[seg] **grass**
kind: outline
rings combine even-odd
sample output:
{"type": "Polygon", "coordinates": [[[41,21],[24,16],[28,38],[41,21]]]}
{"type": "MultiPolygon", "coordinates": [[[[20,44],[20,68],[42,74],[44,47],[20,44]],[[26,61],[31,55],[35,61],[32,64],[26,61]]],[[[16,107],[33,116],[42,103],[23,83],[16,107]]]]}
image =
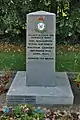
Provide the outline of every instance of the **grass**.
{"type": "Polygon", "coordinates": [[[21,71],[25,70],[25,53],[23,52],[14,52],[16,53],[10,52],[0,52],[0,70],[5,69],[9,69],[18,71],[21,70],[21,71]]]}
{"type": "Polygon", "coordinates": [[[66,45],[68,46],[62,45],[58,46],[57,47],[56,62],[56,71],[63,72],[79,72],[80,70],[80,46],[78,45],[79,46],[74,46],[66,45]]]}
{"type": "Polygon", "coordinates": [[[1,71],[6,69],[6,70],[10,69],[8,70],[21,71],[25,71],[26,67],[26,59],[25,48],[23,46],[9,45],[11,44],[7,45],[9,44],[1,45],[0,43],[0,69],[1,71]]]}
{"type": "MultiPolygon", "coordinates": [[[[15,71],[25,71],[26,69],[26,57],[25,48],[22,44],[20,45],[15,45],[7,43],[3,44],[4,43],[0,43],[0,69],[1,71],[6,69],[7,70],[9,69],[15,71]]],[[[57,50],[56,53],[56,71],[63,72],[79,72],[80,70],[80,45],[73,45],[75,46],[69,45],[57,45],[56,50],[57,50]]]]}

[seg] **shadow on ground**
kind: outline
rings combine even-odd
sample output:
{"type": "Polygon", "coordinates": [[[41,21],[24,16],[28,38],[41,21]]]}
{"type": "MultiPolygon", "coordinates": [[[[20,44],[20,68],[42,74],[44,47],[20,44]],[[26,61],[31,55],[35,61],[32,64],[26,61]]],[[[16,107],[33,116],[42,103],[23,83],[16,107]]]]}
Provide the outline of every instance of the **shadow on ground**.
{"type": "Polygon", "coordinates": [[[74,74],[78,74],[76,73],[68,73],[68,75],[71,86],[74,96],[74,104],[80,104],[80,91],[77,86],[76,83],[73,82],[73,78],[74,74]]]}

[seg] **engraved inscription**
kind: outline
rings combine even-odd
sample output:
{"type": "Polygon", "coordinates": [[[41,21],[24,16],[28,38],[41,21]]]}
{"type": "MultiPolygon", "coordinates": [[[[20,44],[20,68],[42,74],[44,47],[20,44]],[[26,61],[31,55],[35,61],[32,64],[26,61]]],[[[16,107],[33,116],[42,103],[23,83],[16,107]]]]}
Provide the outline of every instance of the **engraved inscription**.
{"type": "Polygon", "coordinates": [[[28,45],[27,43],[28,47],[27,45],[28,49],[28,59],[32,60],[36,59],[37,60],[41,59],[39,60],[53,60],[54,58],[53,52],[54,50],[54,35],[52,34],[29,34],[28,37],[28,45]]]}

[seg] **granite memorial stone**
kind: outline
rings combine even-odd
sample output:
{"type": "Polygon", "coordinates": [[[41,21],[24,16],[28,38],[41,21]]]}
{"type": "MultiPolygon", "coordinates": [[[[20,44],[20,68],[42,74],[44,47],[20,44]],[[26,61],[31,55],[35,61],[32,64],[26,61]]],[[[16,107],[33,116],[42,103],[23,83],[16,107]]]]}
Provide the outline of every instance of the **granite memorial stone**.
{"type": "Polygon", "coordinates": [[[26,52],[26,70],[28,71],[18,71],[7,94],[6,99],[8,105],[12,105],[21,103],[23,104],[28,103],[36,105],[44,105],[63,104],[73,104],[74,97],[72,92],[70,84],[68,78],[67,74],[62,72],[55,72],[55,31],[56,25],[55,27],[56,22],[55,19],[55,15],[56,14],[43,11],[39,11],[37,12],[29,13],[27,16],[27,45],[26,52]]]}
{"type": "Polygon", "coordinates": [[[55,26],[56,24],[55,19],[55,15],[54,13],[50,13],[42,11],[37,12],[31,13],[27,15],[27,61],[28,65],[27,74],[28,78],[27,81],[27,85],[34,86],[51,86],[55,85],[54,77],[53,73],[55,70],[55,26]]]}

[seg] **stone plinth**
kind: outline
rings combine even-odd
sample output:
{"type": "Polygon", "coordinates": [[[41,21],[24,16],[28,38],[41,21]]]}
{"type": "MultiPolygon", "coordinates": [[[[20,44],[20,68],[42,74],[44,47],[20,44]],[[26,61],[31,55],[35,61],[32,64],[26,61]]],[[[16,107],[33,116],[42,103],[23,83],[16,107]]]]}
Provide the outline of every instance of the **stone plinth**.
{"type": "Polygon", "coordinates": [[[55,81],[56,81],[55,85],[56,85],[55,87],[51,87],[37,86],[26,86],[26,72],[24,71],[18,71],[15,77],[9,90],[7,94],[6,99],[8,105],[20,104],[23,103],[21,104],[29,103],[35,105],[53,105],[60,104],[58,105],[62,104],[65,105],[69,105],[73,104],[73,100],[74,98],[70,85],[68,78],[66,73],[60,73],[58,72],[54,74],[55,81]]]}

